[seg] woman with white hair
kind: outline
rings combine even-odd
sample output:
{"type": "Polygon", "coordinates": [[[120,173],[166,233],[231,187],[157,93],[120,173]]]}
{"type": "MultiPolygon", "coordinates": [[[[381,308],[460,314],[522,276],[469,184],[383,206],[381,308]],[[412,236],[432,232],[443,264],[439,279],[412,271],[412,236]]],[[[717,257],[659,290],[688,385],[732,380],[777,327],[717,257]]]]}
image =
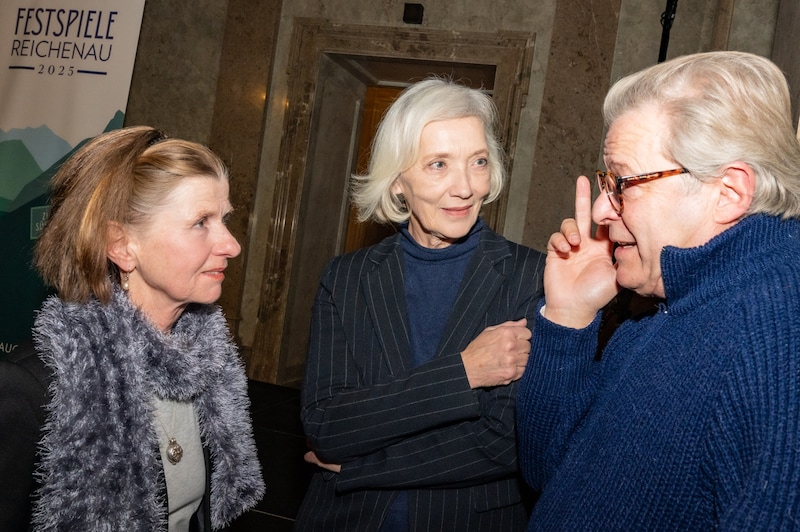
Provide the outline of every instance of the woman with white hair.
{"type": "Polygon", "coordinates": [[[406,89],[386,113],[375,138],[369,172],[354,178],[353,198],[362,220],[399,223],[400,231],[376,245],[333,259],[324,271],[314,305],[311,333],[302,397],[302,419],[311,448],[305,459],[318,466],[296,521],[297,530],[430,530],[489,531],[522,529],[527,519],[518,474],[514,412],[516,385],[528,356],[531,333],[527,325],[541,293],[543,254],[510,242],[488,228],[479,216],[482,205],[499,197],[505,179],[502,152],[494,133],[496,111],[490,98],[483,92],[440,79],[427,79],[406,89]]]}

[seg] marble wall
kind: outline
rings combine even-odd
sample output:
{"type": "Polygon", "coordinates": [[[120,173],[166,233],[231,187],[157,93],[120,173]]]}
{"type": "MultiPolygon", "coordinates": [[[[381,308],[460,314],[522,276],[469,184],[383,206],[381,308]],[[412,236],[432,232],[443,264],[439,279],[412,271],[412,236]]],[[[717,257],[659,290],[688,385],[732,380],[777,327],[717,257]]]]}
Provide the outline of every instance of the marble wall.
{"type": "Polygon", "coordinates": [[[146,0],[126,115],[126,125],[146,124],[161,128],[172,135],[208,144],[210,138],[228,1],[212,0],[146,0]]]}
{"type": "MultiPolygon", "coordinates": [[[[173,135],[208,143],[230,166],[233,202],[237,209],[231,228],[243,245],[243,256],[232,263],[221,302],[251,367],[261,357],[276,357],[275,353],[252,352],[260,324],[265,270],[268,261],[292,261],[290,250],[276,249],[268,234],[280,216],[274,201],[286,112],[291,98],[288,61],[295,22],[300,17],[326,20],[329,24],[359,24],[397,28],[410,27],[402,21],[404,2],[391,0],[147,0],[125,124],[146,123],[163,128],[173,135]]],[[[660,17],[666,0],[423,0],[424,16],[422,28],[460,32],[523,31],[535,36],[526,100],[520,112],[503,231],[510,239],[541,248],[561,219],[571,211],[575,176],[596,169],[603,133],[599,108],[605,91],[615,79],[657,61],[661,35],[660,17]]],[[[668,56],[720,48],[744,50],[771,56],[780,0],[701,0],[679,2],[669,44],[668,56]]],[[[251,377],[280,383],[279,372],[251,373],[251,377]]]]}

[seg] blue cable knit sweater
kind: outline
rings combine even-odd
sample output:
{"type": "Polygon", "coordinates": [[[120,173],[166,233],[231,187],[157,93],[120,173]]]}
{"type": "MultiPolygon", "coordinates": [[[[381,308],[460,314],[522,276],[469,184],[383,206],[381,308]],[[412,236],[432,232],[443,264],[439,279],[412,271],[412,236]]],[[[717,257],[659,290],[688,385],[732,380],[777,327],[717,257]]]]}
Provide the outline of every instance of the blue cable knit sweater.
{"type": "Polygon", "coordinates": [[[529,530],[788,530],[800,528],[800,222],[753,214],[701,247],[689,249],[665,248],[661,260],[666,300],[653,315],[624,323],[613,336],[598,363],[594,361],[599,319],[583,330],[565,329],[538,316],[529,364],[521,382],[517,404],[521,461],[526,482],[544,491],[530,519],[529,530]]]}

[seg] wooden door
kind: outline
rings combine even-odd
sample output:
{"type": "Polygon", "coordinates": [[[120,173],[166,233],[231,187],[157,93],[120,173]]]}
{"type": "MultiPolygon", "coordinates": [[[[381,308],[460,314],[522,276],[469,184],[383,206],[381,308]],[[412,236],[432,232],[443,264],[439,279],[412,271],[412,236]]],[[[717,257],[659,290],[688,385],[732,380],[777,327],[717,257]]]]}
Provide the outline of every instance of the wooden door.
{"type": "MultiPolygon", "coordinates": [[[[371,152],[371,144],[381,119],[386,109],[398,96],[402,89],[394,87],[380,87],[375,86],[367,88],[364,106],[364,111],[360,134],[357,167],[357,172],[361,174],[366,172],[371,152]]],[[[371,221],[359,223],[356,218],[356,209],[350,204],[344,251],[347,252],[374,244],[397,231],[393,225],[375,223],[371,221]]]]}

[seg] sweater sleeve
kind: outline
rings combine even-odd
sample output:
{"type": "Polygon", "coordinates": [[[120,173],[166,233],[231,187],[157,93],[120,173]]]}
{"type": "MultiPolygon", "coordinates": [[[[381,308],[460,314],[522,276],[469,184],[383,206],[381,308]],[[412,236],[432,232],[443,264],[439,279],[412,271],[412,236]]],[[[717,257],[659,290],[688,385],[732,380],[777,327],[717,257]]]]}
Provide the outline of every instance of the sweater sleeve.
{"type": "Polygon", "coordinates": [[[566,450],[569,436],[580,423],[592,401],[601,364],[594,361],[600,325],[600,313],[586,329],[577,330],[560,326],[549,321],[537,311],[534,326],[531,355],[520,383],[517,405],[518,440],[521,470],[527,483],[535,489],[542,489],[560,462],[566,450]]]}
{"type": "MultiPolygon", "coordinates": [[[[736,347],[729,352],[730,365],[722,374],[718,393],[713,403],[707,438],[708,465],[705,472],[712,491],[717,494],[715,512],[719,517],[719,530],[788,530],[797,528],[800,512],[800,370],[800,327],[796,318],[798,309],[786,314],[795,318],[781,321],[751,305],[745,311],[746,317],[737,323],[739,331],[730,333],[737,338],[736,347]],[[769,330],[770,334],[756,333],[769,330]]],[[[777,308],[789,308],[781,293],[773,293],[771,299],[777,308]]]]}

